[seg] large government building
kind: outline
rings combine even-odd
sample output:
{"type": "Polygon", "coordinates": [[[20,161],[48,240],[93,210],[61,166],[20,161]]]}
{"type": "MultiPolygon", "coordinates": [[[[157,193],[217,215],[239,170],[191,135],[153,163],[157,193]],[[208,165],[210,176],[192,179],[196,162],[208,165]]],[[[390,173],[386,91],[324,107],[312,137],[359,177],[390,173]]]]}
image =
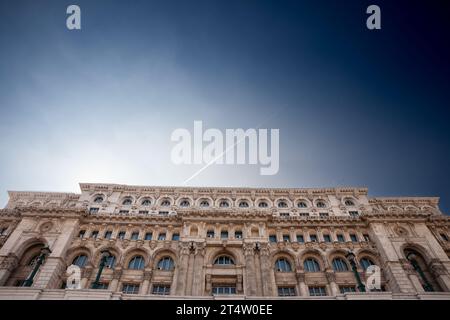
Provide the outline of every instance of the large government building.
{"type": "Polygon", "coordinates": [[[450,217],[441,212],[436,197],[369,197],[367,188],[316,188],[294,189],[272,188],[158,187],[82,183],[81,194],[67,193],[10,191],[7,206],[0,210],[0,299],[218,299],[222,298],[253,299],[450,299],[450,217]]]}

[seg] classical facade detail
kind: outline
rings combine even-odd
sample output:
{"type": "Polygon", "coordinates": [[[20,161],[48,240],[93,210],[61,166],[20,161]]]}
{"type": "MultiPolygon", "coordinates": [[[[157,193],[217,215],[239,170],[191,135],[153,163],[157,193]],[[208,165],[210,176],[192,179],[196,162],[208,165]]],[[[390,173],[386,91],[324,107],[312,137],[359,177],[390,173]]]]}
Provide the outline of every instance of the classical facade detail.
{"type": "Polygon", "coordinates": [[[159,295],[180,298],[232,295],[236,297],[278,297],[300,299],[311,296],[341,299],[360,296],[386,299],[400,297],[450,299],[450,219],[439,210],[437,197],[370,198],[366,188],[318,188],[304,189],[262,188],[156,187],[82,183],[80,194],[41,192],[9,192],[9,203],[0,212],[0,298],[9,296],[36,297],[69,297],[119,297],[124,299],[149,298],[159,295]],[[375,291],[361,291],[361,282],[373,276],[373,270],[365,272],[371,264],[379,266],[381,286],[375,291]],[[64,289],[72,274],[65,272],[71,264],[80,267],[80,289],[64,289]],[[20,288],[30,274],[35,274],[30,288],[20,288]],[[39,294],[29,295],[30,290],[39,290],[39,294]]]}

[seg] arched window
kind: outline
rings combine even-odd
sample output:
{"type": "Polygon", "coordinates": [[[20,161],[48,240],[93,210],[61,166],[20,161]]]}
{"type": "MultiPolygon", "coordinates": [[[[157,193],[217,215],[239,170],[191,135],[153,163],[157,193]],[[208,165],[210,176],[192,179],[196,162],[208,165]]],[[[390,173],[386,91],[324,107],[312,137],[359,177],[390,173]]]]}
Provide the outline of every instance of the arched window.
{"type": "Polygon", "coordinates": [[[105,267],[106,266],[108,268],[114,268],[115,266],[116,261],[116,257],[113,255],[112,255],[107,259],[105,267]]]}
{"type": "Polygon", "coordinates": [[[276,261],[275,266],[275,270],[278,272],[291,272],[292,270],[292,268],[290,262],[285,258],[281,258],[277,260],[276,261]]]}
{"type": "Polygon", "coordinates": [[[33,266],[34,267],[36,263],[39,258],[40,254],[36,254],[38,255],[33,256],[29,261],[27,265],[29,266],[33,266]]]}
{"type": "Polygon", "coordinates": [[[229,256],[224,255],[217,257],[214,262],[214,265],[234,265],[235,263],[233,259],[229,256]]]}
{"type": "Polygon", "coordinates": [[[139,255],[135,256],[134,256],[130,261],[128,265],[128,269],[139,270],[144,269],[145,262],[143,257],[139,255]]]}
{"type": "Polygon", "coordinates": [[[372,265],[375,265],[375,263],[370,259],[366,257],[365,257],[361,259],[360,262],[361,267],[365,270],[367,270],[368,267],[372,265]]]}
{"type": "Polygon", "coordinates": [[[224,200],[222,200],[221,202],[220,200],[219,207],[223,208],[228,207],[229,207],[229,205],[228,201],[224,200]]]}
{"type": "Polygon", "coordinates": [[[346,200],[345,203],[346,206],[354,206],[355,205],[353,201],[351,200],[346,200]]]}
{"type": "Polygon", "coordinates": [[[249,206],[248,202],[246,201],[240,201],[239,203],[239,207],[242,208],[248,208],[249,206]]]}
{"type": "Polygon", "coordinates": [[[130,205],[132,204],[132,200],[131,198],[127,198],[123,200],[122,205],[130,205]]]}
{"type": "Polygon", "coordinates": [[[87,262],[87,256],[83,254],[82,254],[75,257],[72,262],[73,265],[76,265],[81,268],[85,267],[85,266],[87,262]]]}
{"type": "Polygon", "coordinates": [[[302,208],[306,208],[307,206],[306,202],[302,201],[299,201],[297,205],[297,207],[302,208]]]}
{"type": "Polygon", "coordinates": [[[190,202],[188,200],[184,200],[180,202],[180,206],[183,207],[188,207],[190,206],[190,202]]]}
{"type": "Polygon", "coordinates": [[[349,270],[348,267],[347,263],[341,258],[334,258],[332,262],[333,270],[337,272],[345,272],[349,270]]]}
{"type": "Polygon", "coordinates": [[[161,206],[166,207],[170,206],[170,201],[168,200],[164,200],[161,202],[161,206]]]}
{"type": "Polygon", "coordinates": [[[403,250],[407,259],[410,263],[414,269],[424,290],[427,292],[440,291],[442,290],[433,273],[430,269],[426,260],[422,254],[413,249],[407,249],[403,250]]]}
{"type": "Polygon", "coordinates": [[[144,199],[141,204],[144,206],[150,206],[151,204],[151,200],[148,199],[144,199]]]}
{"type": "Polygon", "coordinates": [[[174,269],[174,262],[172,258],[168,256],[167,256],[160,259],[157,265],[157,269],[159,270],[170,271],[174,269]]]}
{"type": "Polygon", "coordinates": [[[102,196],[98,196],[94,199],[94,203],[102,203],[104,199],[103,198],[102,196]]]}
{"type": "Polygon", "coordinates": [[[316,206],[319,208],[325,208],[326,206],[325,202],[323,201],[317,201],[316,206]]]}
{"type": "Polygon", "coordinates": [[[316,259],[312,258],[307,258],[304,262],[304,270],[307,272],[319,272],[320,270],[320,266],[316,259]]]}
{"type": "Polygon", "coordinates": [[[287,208],[288,206],[288,205],[285,201],[281,201],[278,203],[278,207],[281,208],[287,208]]]}
{"type": "Polygon", "coordinates": [[[206,200],[204,200],[200,202],[200,207],[209,207],[209,202],[206,200]]]}
{"type": "Polygon", "coordinates": [[[261,201],[260,203],[259,201],[258,207],[262,208],[266,208],[268,207],[268,203],[265,201],[261,201]]]}

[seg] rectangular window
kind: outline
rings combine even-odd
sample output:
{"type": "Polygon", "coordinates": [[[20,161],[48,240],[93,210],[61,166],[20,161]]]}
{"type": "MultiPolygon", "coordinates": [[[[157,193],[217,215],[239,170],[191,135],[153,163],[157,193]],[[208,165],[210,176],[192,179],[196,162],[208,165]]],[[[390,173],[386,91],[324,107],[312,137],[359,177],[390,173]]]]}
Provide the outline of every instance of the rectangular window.
{"type": "Polygon", "coordinates": [[[356,288],[353,286],[340,286],[339,289],[340,289],[340,293],[342,294],[350,292],[356,292],[356,288]]]}
{"type": "Polygon", "coordinates": [[[342,234],[338,234],[337,237],[338,242],[345,242],[344,236],[342,234]]]}
{"type": "Polygon", "coordinates": [[[152,294],[161,295],[170,295],[170,285],[153,285],[152,294]]]}
{"type": "Polygon", "coordinates": [[[212,230],[208,230],[207,233],[207,238],[214,238],[215,236],[215,232],[212,230]]]}
{"type": "Polygon", "coordinates": [[[234,286],[213,286],[212,290],[212,294],[215,295],[225,295],[236,294],[236,287],[234,286]]]}
{"type": "Polygon", "coordinates": [[[315,234],[311,234],[310,237],[310,241],[313,242],[317,242],[317,236],[315,234]]]}
{"type": "Polygon", "coordinates": [[[326,290],[327,289],[323,286],[312,286],[310,287],[309,288],[309,295],[312,296],[325,296],[327,295],[326,290]]]}
{"type": "Polygon", "coordinates": [[[122,214],[128,214],[129,212],[129,210],[120,210],[119,213],[122,214]]]}
{"type": "Polygon", "coordinates": [[[221,231],[221,239],[227,239],[228,237],[228,231],[221,231]]]}
{"type": "Polygon", "coordinates": [[[290,242],[290,236],[288,235],[283,235],[283,242],[290,242]]]}
{"type": "Polygon", "coordinates": [[[325,243],[326,242],[331,242],[331,238],[330,235],[323,235],[325,243]]]}
{"type": "Polygon", "coordinates": [[[145,210],[141,210],[140,209],[139,214],[145,214],[145,215],[149,214],[149,211],[145,210]]]}
{"type": "Polygon", "coordinates": [[[303,213],[305,212],[299,214],[301,215],[299,216],[304,217],[309,217],[309,213],[303,213]]]}
{"type": "MultiPolygon", "coordinates": [[[[107,290],[109,286],[109,283],[101,282],[103,283],[99,283],[97,287],[96,288],[96,289],[100,289],[107,290]]],[[[91,287],[92,289],[92,284],[91,287]]]]}
{"type": "Polygon", "coordinates": [[[147,232],[145,235],[145,240],[152,240],[152,232],[147,232]]]}
{"type": "Polygon", "coordinates": [[[139,292],[139,285],[137,284],[123,284],[122,291],[123,293],[128,294],[138,294],[139,292]]]}
{"type": "Polygon", "coordinates": [[[99,212],[99,208],[95,208],[94,207],[90,208],[89,212],[92,214],[97,213],[99,212]]]}
{"type": "Polygon", "coordinates": [[[353,217],[358,217],[359,215],[358,211],[349,211],[349,215],[353,217]]]}
{"type": "Polygon", "coordinates": [[[274,243],[278,242],[277,241],[277,239],[276,235],[270,235],[269,238],[269,242],[274,243]]]}
{"type": "Polygon", "coordinates": [[[167,211],[159,211],[159,215],[164,215],[165,216],[169,214],[169,212],[167,211]]]}
{"type": "Polygon", "coordinates": [[[175,241],[179,241],[180,236],[179,233],[174,233],[172,236],[172,240],[175,241]]]}
{"type": "Polygon", "coordinates": [[[105,234],[104,238],[107,239],[111,239],[112,235],[112,231],[106,231],[105,234]]]}
{"type": "Polygon", "coordinates": [[[85,235],[85,230],[80,230],[79,233],[78,237],[81,238],[83,238],[85,235]]]}
{"type": "Polygon", "coordinates": [[[160,233],[158,236],[158,240],[162,241],[165,240],[166,240],[166,234],[164,233],[160,233]]]}
{"type": "Polygon", "coordinates": [[[96,239],[98,236],[99,231],[95,230],[96,231],[92,231],[91,236],[92,238],[96,239]]]}
{"type": "Polygon", "coordinates": [[[7,228],[0,228],[0,235],[5,235],[6,233],[7,228]]]}
{"type": "Polygon", "coordinates": [[[304,243],[304,236],[302,235],[297,235],[297,242],[302,243],[304,243]]]}
{"type": "Polygon", "coordinates": [[[443,233],[440,234],[440,235],[443,240],[447,242],[449,241],[447,235],[443,233]]]}
{"type": "Polygon", "coordinates": [[[351,241],[354,242],[358,242],[357,236],[354,234],[350,234],[351,241]]]}
{"type": "Polygon", "coordinates": [[[364,234],[363,236],[365,241],[368,241],[366,242],[370,241],[370,236],[368,234],[364,234]]]}
{"type": "Polygon", "coordinates": [[[122,239],[121,240],[125,239],[125,231],[120,231],[118,234],[118,239],[122,239]]]}
{"type": "Polygon", "coordinates": [[[138,240],[139,236],[139,233],[137,232],[133,232],[131,236],[131,240],[138,240]]]}
{"type": "Polygon", "coordinates": [[[323,212],[324,213],[319,213],[319,216],[322,217],[328,217],[329,215],[329,213],[323,212]]]}
{"type": "Polygon", "coordinates": [[[296,294],[295,287],[278,287],[278,296],[296,296],[296,294]]]}
{"type": "Polygon", "coordinates": [[[235,231],[235,238],[238,239],[242,239],[243,238],[242,231],[235,231]]]}
{"type": "Polygon", "coordinates": [[[290,214],[285,212],[281,213],[280,212],[280,217],[287,218],[291,215],[290,214]]]}

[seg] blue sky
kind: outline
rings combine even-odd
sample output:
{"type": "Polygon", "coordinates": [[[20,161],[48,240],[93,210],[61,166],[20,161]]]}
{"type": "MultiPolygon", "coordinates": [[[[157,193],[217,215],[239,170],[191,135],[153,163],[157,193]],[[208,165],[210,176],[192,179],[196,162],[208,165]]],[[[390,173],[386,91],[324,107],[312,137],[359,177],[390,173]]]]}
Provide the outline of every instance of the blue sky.
{"type": "Polygon", "coordinates": [[[365,27],[367,1],[111,1],[42,1],[0,0],[0,149],[0,205],[7,203],[7,190],[78,191],[78,182],[105,182],[145,185],[180,185],[197,171],[202,165],[173,165],[170,158],[171,147],[170,134],[177,128],[193,129],[193,120],[202,120],[206,128],[254,128],[263,122],[263,128],[280,128],[280,170],[276,176],[260,176],[258,166],[245,165],[237,166],[212,165],[188,183],[195,186],[327,187],[342,186],[367,186],[371,196],[441,196],[441,209],[450,213],[450,150],[449,101],[450,89],[449,6],[437,1],[376,1],[382,11],[382,30],[370,31],[365,27]],[[66,9],[69,4],[79,4],[82,14],[82,31],[70,31],[65,28],[66,9]]]}

